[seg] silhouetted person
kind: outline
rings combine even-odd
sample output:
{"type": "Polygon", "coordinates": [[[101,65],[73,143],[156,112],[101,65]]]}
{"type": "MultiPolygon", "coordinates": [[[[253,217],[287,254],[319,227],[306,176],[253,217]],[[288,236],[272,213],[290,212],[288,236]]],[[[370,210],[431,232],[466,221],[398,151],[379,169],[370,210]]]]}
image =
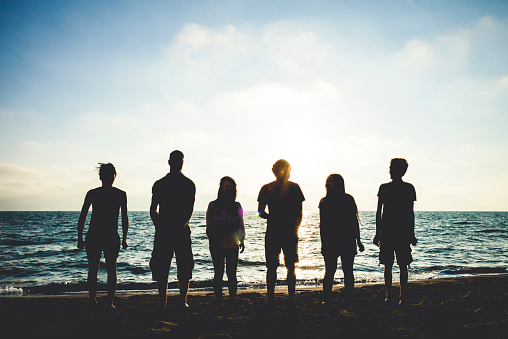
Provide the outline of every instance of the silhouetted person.
{"type": "Polygon", "coordinates": [[[237,289],[237,281],[236,274],[239,252],[244,252],[244,247],[245,230],[243,218],[243,210],[241,204],[236,201],[237,190],[235,181],[230,177],[225,176],[221,180],[217,199],[209,203],[206,215],[206,222],[207,226],[206,231],[209,241],[210,251],[212,258],[214,269],[214,280],[213,284],[215,297],[218,305],[222,306],[222,288],[225,263],[228,280],[228,286],[229,294],[232,299],[236,299],[237,289]]]}
{"type": "Polygon", "coordinates": [[[272,171],[276,178],[276,180],[263,186],[259,192],[258,201],[258,213],[261,218],[267,219],[267,228],[265,236],[265,251],[267,271],[267,294],[268,302],[272,302],[274,298],[274,294],[277,277],[277,268],[279,264],[279,258],[281,250],[283,251],[287,273],[288,294],[291,302],[294,301],[296,281],[295,269],[295,265],[298,261],[298,230],[302,220],[302,203],[305,199],[299,185],[289,180],[291,168],[290,164],[284,159],[280,159],[273,164],[272,171]],[[268,205],[268,214],[265,210],[268,205]]]}
{"type": "Polygon", "coordinates": [[[87,281],[88,283],[90,302],[96,305],[97,283],[97,275],[100,263],[100,259],[103,251],[104,254],[107,272],[107,283],[108,299],[111,308],[115,308],[113,300],[117,282],[117,276],[116,267],[117,259],[120,249],[120,240],[118,232],[118,221],[119,211],[121,211],[123,236],[122,245],[123,249],[127,248],[128,217],[127,210],[127,197],[125,192],[112,186],[116,176],[116,170],[112,163],[99,163],[98,171],[102,186],[88,191],[83,204],[78,222],[78,249],[86,248],[89,268],[87,281]],[[93,207],[85,242],[83,240],[83,232],[87,215],[91,205],[93,207]]]}
{"type": "Polygon", "coordinates": [[[192,215],[195,198],[195,184],[181,172],[184,160],[183,152],[176,150],[171,152],[169,161],[170,171],[166,176],[154,183],[152,190],[152,197],[150,209],[150,216],[155,227],[154,245],[150,265],[153,280],[156,281],[159,294],[159,309],[163,309],[166,305],[169,270],[173,256],[176,256],[178,274],[177,275],[180,293],[180,307],[188,307],[187,294],[194,264],[191,243],[189,221],[192,215]]]}
{"type": "Polygon", "coordinates": [[[380,246],[380,251],[379,255],[380,263],[385,265],[384,274],[386,293],[386,301],[390,300],[391,296],[390,292],[392,284],[392,270],[395,253],[400,273],[400,296],[399,303],[403,303],[406,297],[408,281],[408,266],[413,261],[410,244],[416,245],[417,241],[414,230],[414,201],[416,201],[416,194],[414,186],[401,180],[407,170],[408,164],[405,159],[395,158],[390,161],[390,174],[392,182],[380,185],[378,196],[378,202],[376,216],[376,234],[373,241],[376,245],[380,246]]]}
{"type": "Polygon", "coordinates": [[[319,204],[320,214],[320,233],[322,246],[321,250],[325,263],[325,274],[323,284],[323,292],[324,302],[328,301],[330,297],[333,285],[334,277],[337,267],[337,262],[339,255],[341,259],[341,265],[344,276],[344,283],[347,296],[351,296],[353,291],[354,285],[353,264],[357,246],[361,252],[365,249],[361,242],[357,207],[354,198],[345,192],[344,178],[338,174],[330,174],[326,180],[326,196],[322,198],[319,204]]]}

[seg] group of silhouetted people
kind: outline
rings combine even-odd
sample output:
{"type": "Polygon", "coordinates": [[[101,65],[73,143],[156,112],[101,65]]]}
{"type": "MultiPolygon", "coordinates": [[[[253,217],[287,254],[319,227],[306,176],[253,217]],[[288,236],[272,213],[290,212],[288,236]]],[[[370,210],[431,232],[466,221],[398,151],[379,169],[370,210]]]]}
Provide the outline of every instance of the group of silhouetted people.
{"type": "MultiPolygon", "coordinates": [[[[154,245],[149,265],[158,290],[158,309],[164,309],[166,305],[169,269],[174,255],[176,259],[178,284],[180,292],[180,307],[187,308],[187,295],[194,265],[189,221],[192,216],[196,190],[194,183],[182,173],[184,154],[176,150],[171,152],[169,160],[170,173],[153,184],[150,216],[155,228],[154,245]]],[[[96,305],[97,276],[101,255],[104,251],[108,277],[107,282],[108,300],[111,308],[115,308],[113,301],[116,285],[116,262],[120,248],[120,238],[118,234],[118,215],[121,210],[123,236],[121,244],[126,250],[128,226],[126,192],[113,187],[116,171],[113,164],[101,164],[98,168],[102,186],[87,192],[78,223],[78,247],[86,250],[89,265],[88,280],[90,302],[96,305]],[[87,214],[91,205],[92,213],[85,241],[83,241],[83,231],[87,214]]],[[[295,265],[298,261],[298,232],[302,219],[302,204],[305,198],[299,185],[289,180],[291,167],[286,160],[280,159],[274,163],[272,170],[276,180],[263,186],[258,195],[258,213],[261,218],[267,219],[267,227],[265,235],[265,249],[267,293],[267,303],[273,303],[280,253],[284,253],[289,300],[294,303],[296,282],[295,265]]],[[[400,272],[400,291],[399,302],[403,303],[407,295],[408,266],[412,261],[410,244],[416,245],[413,207],[416,196],[414,186],[401,180],[408,167],[406,159],[395,158],[390,161],[391,182],[379,186],[376,218],[376,234],[373,241],[380,248],[379,260],[385,267],[384,273],[387,301],[391,300],[392,268],[396,257],[400,272]]],[[[323,303],[327,303],[330,298],[339,256],[344,276],[344,291],[347,297],[351,297],[354,287],[353,264],[357,249],[365,250],[360,238],[360,232],[358,211],[354,198],[346,193],[343,176],[331,173],[326,180],[326,196],[319,202],[320,220],[321,251],[325,264],[325,273],[323,283],[323,303]]],[[[229,176],[221,178],[217,198],[209,203],[206,214],[206,229],[214,270],[213,288],[217,304],[222,307],[222,289],[224,270],[227,274],[230,299],[236,299],[237,281],[236,275],[239,253],[244,251],[245,228],[241,203],[236,201],[237,191],[236,182],[229,176]]]]}

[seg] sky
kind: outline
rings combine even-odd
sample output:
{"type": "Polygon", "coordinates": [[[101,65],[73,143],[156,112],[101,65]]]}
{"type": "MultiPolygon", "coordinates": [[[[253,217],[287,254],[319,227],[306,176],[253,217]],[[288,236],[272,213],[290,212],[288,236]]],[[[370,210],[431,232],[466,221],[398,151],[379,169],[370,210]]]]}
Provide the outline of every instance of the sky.
{"type": "Polygon", "coordinates": [[[153,183],[170,171],[167,162],[171,150],[179,149],[186,155],[183,171],[197,186],[195,210],[204,211],[216,197],[220,178],[227,175],[237,180],[238,198],[245,210],[256,210],[260,186],[274,180],[270,167],[280,157],[289,161],[292,167],[291,180],[299,184],[305,196],[304,210],[316,211],[320,198],[325,195],[325,179],[331,172],[343,175],[348,193],[354,196],[360,211],[376,210],[378,185],[390,181],[388,168],[391,157],[407,158],[409,167],[404,180],[414,184],[417,194],[416,211],[508,211],[508,2],[504,1],[420,1],[416,0],[356,1],[241,1],[0,1],[0,210],[80,210],[86,191],[101,185],[95,168],[98,162],[113,162],[118,174],[114,185],[127,192],[129,210],[148,211],[153,183]]]}

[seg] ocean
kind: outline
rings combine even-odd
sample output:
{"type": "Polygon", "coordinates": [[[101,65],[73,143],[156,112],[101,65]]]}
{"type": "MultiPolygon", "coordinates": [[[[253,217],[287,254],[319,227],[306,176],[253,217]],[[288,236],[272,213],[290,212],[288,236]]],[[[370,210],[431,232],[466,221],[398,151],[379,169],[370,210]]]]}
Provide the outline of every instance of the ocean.
{"type": "MultiPolygon", "coordinates": [[[[80,212],[0,212],[0,295],[41,295],[86,292],[87,262],[85,251],[77,248],[77,222],[80,212]]],[[[433,279],[447,277],[508,273],[508,212],[415,212],[417,243],[412,252],[414,260],[409,271],[409,280],[433,279]]],[[[154,229],[147,211],[131,212],[129,216],[128,250],[120,250],[118,261],[118,291],[139,292],[156,290],[148,265],[153,243],[154,229]]],[[[266,227],[266,221],[258,217],[256,212],[246,212],[244,218],[246,229],[245,253],[240,254],[237,274],[240,289],[265,289],[264,235],[266,227]]],[[[321,286],[324,273],[324,262],[320,252],[319,217],[318,212],[305,212],[300,232],[299,253],[300,259],[296,272],[299,286],[321,286]]],[[[212,290],[213,268],[206,235],[205,212],[196,211],[190,221],[195,264],[191,286],[192,290],[212,290]]],[[[378,265],[378,248],[371,242],[375,232],[375,212],[360,212],[362,241],[366,249],[355,257],[354,274],[356,283],[383,282],[383,266],[378,265]]],[[[106,276],[105,268],[101,267],[99,274],[99,290],[105,290],[106,276]]],[[[170,289],[176,289],[176,265],[173,261],[170,276],[170,289]]],[[[282,264],[278,271],[278,285],[285,285],[285,270],[282,264]]],[[[343,284],[342,273],[339,267],[335,276],[335,284],[343,284]]],[[[393,278],[398,279],[395,265],[393,278]]]]}

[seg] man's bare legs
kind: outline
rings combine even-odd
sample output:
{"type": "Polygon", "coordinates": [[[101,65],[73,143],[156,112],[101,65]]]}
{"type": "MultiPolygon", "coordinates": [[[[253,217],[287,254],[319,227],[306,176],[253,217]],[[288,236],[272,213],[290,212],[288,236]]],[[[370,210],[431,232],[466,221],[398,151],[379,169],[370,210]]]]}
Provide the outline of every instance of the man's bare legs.
{"type": "Polygon", "coordinates": [[[286,264],[287,272],[287,277],[288,293],[290,302],[294,302],[295,295],[296,281],[295,264],[293,263],[291,264],[286,264]]]}
{"type": "MultiPolygon", "coordinates": [[[[292,302],[294,301],[296,286],[296,281],[295,264],[286,264],[287,272],[287,277],[288,293],[290,301],[292,302]]],[[[277,267],[272,268],[267,268],[267,298],[269,302],[273,301],[274,299],[275,286],[277,278],[277,267]]]]}
{"type": "MultiPolygon", "coordinates": [[[[405,299],[407,295],[408,285],[408,265],[399,265],[400,294],[399,298],[401,305],[405,299]]],[[[384,276],[385,281],[386,297],[385,301],[392,298],[390,291],[392,286],[392,265],[385,265],[384,276]]]]}
{"type": "Polygon", "coordinates": [[[277,278],[277,267],[275,266],[276,267],[271,267],[267,268],[267,277],[266,275],[267,283],[267,298],[269,302],[273,301],[274,297],[275,286],[277,278]]]}
{"type": "Polygon", "coordinates": [[[190,281],[190,279],[185,279],[187,280],[182,279],[180,280],[179,281],[180,301],[180,306],[186,308],[190,306],[187,303],[187,295],[189,287],[190,281]]]}
{"type": "Polygon", "coordinates": [[[385,288],[385,301],[387,301],[391,299],[392,276],[392,271],[393,265],[391,265],[385,264],[384,272],[385,288]]]}
{"type": "Polygon", "coordinates": [[[403,304],[407,296],[408,284],[408,269],[407,265],[399,265],[400,277],[400,289],[399,304],[403,304]]]}
{"type": "Polygon", "coordinates": [[[159,308],[164,308],[166,305],[167,297],[167,293],[168,281],[167,279],[165,280],[158,280],[156,283],[158,291],[158,295],[159,303],[158,302],[159,308]]]}

